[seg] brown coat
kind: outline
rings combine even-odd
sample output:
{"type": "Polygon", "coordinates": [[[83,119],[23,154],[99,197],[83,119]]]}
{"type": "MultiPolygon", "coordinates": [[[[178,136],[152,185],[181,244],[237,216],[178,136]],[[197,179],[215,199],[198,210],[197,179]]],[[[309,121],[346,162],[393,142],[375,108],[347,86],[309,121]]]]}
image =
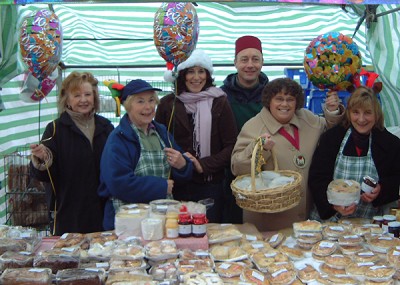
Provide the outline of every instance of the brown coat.
{"type": "MultiPolygon", "coordinates": [[[[277,230],[292,227],[293,222],[301,221],[307,219],[312,203],[311,196],[307,187],[308,172],[312,157],[320,136],[326,129],[339,122],[343,116],[343,110],[341,110],[341,115],[331,115],[324,110],[326,119],[316,115],[310,111],[304,108],[297,110],[290,124],[297,126],[299,131],[300,151],[298,152],[278,131],[283,126],[290,132],[289,124],[284,125],[280,124],[271,114],[269,110],[264,107],[258,114],[247,122],[243,127],[239,135],[232,154],[231,163],[232,171],[234,175],[241,175],[250,174],[251,155],[255,145],[255,139],[265,133],[269,133],[275,142],[274,149],[280,170],[291,170],[300,172],[302,176],[302,198],[299,205],[293,208],[283,212],[271,214],[263,214],[244,210],[244,222],[254,223],[260,231],[272,230],[277,230]],[[302,169],[295,166],[293,160],[294,156],[300,153],[305,157],[306,162],[306,166],[302,169]]],[[[262,169],[267,170],[273,170],[273,164],[270,158],[271,154],[269,151],[264,151],[264,157],[267,162],[262,169]]]]}
{"type": "MultiPolygon", "coordinates": [[[[234,119],[233,113],[226,96],[222,96],[213,100],[211,111],[212,115],[211,134],[211,155],[200,159],[198,158],[204,172],[201,174],[195,171],[193,173],[193,181],[200,184],[211,182],[215,183],[222,182],[225,177],[224,170],[229,166],[231,154],[237,137],[237,130],[234,119]],[[212,181],[206,181],[205,177],[212,175],[212,181]]],[[[184,104],[178,99],[174,99],[174,94],[169,94],[161,99],[161,101],[157,108],[155,119],[158,122],[166,125],[169,129],[178,145],[182,148],[184,152],[188,152],[195,156],[197,156],[193,148],[193,138],[194,126],[191,118],[192,114],[187,114],[184,104]],[[172,110],[174,110],[174,114],[172,116],[172,110]],[[172,108],[175,103],[175,109],[172,108]]]]}

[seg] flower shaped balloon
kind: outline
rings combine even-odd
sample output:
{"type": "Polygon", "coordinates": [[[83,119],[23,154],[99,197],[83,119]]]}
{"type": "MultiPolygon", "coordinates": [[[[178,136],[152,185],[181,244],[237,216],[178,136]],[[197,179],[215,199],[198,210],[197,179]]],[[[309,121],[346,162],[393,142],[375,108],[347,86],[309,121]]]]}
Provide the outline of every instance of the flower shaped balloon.
{"type": "Polygon", "coordinates": [[[319,36],[312,40],[306,49],[303,64],[308,78],[314,85],[320,89],[345,90],[353,84],[353,78],[360,70],[362,63],[361,54],[357,45],[351,38],[338,32],[331,32],[319,36]]]}

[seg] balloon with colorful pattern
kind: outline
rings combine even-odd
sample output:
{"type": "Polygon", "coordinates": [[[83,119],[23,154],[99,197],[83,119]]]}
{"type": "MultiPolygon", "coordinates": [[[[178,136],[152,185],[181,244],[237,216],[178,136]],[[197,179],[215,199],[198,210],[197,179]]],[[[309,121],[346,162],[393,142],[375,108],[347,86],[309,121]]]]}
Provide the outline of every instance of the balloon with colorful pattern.
{"type": "Polygon", "coordinates": [[[362,65],[361,54],[357,45],[351,38],[338,32],[330,32],[320,35],[312,40],[306,49],[303,64],[309,80],[319,89],[345,90],[352,85],[354,76],[359,73],[362,65]]]}
{"type": "Polygon", "coordinates": [[[56,68],[60,61],[62,52],[62,31],[61,24],[57,16],[53,12],[43,9],[30,14],[32,15],[26,17],[22,22],[19,40],[20,50],[23,61],[27,64],[29,70],[35,78],[36,78],[41,82],[51,74],[56,68]]]}
{"type": "Polygon", "coordinates": [[[197,43],[199,32],[199,20],[195,9],[192,3],[188,2],[170,2],[168,3],[163,3],[156,13],[154,20],[154,43],[159,54],[167,63],[171,63],[176,67],[187,59],[195,48],[197,43]]]}

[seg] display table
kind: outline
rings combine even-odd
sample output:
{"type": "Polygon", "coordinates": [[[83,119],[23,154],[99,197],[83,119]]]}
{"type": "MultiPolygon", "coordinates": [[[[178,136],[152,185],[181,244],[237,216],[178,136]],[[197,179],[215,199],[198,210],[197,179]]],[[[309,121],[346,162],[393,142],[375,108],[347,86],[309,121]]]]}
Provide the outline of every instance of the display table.
{"type": "MultiPolygon", "coordinates": [[[[186,238],[166,239],[162,239],[165,240],[170,240],[174,241],[178,249],[204,250],[208,250],[209,247],[207,235],[203,237],[199,238],[190,237],[186,238]]],[[[55,243],[60,237],[58,236],[55,236],[51,237],[44,237],[36,251],[37,252],[43,251],[46,250],[51,249],[55,243]]],[[[143,244],[144,245],[150,242],[151,241],[148,241],[142,240],[143,244]]],[[[121,240],[125,237],[121,236],[120,238],[121,240]]]]}

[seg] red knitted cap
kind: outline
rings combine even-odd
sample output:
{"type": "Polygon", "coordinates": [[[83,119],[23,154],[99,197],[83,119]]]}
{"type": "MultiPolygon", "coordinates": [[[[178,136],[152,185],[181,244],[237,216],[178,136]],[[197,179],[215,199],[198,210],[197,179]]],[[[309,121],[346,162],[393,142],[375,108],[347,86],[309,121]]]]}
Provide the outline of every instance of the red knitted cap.
{"type": "Polygon", "coordinates": [[[253,48],[258,49],[262,54],[262,49],[261,42],[257,37],[246,35],[248,36],[243,36],[237,39],[235,45],[235,55],[236,55],[241,51],[248,48],[253,48]]]}

